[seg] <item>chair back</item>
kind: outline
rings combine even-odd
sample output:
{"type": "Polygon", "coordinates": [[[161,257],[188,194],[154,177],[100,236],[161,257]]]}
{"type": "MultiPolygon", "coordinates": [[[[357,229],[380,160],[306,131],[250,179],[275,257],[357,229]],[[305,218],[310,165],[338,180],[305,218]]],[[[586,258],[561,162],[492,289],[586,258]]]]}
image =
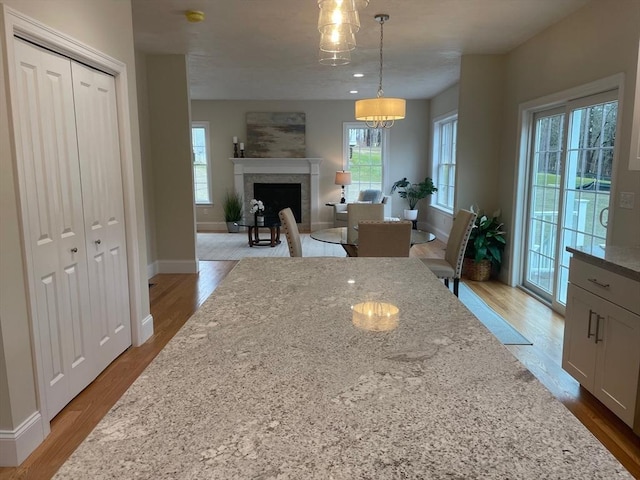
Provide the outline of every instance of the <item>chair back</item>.
{"type": "Polygon", "coordinates": [[[412,222],[408,221],[360,221],[358,228],[358,257],[408,257],[411,245],[411,238],[412,222]]]}
{"type": "Polygon", "coordinates": [[[283,231],[286,236],[290,255],[292,257],[302,257],[302,251],[300,235],[294,215],[291,209],[288,207],[279,212],[279,217],[282,224],[283,231]]]}
{"type": "Polygon", "coordinates": [[[476,214],[467,210],[459,210],[455,216],[450,234],[448,240],[445,253],[445,259],[453,268],[455,272],[454,278],[460,278],[462,270],[464,255],[471,231],[474,225],[476,214]]]}
{"type": "Polygon", "coordinates": [[[358,240],[358,231],[354,228],[363,220],[371,220],[384,221],[384,205],[380,203],[376,204],[355,203],[347,204],[347,242],[350,244],[356,244],[358,240]]]}

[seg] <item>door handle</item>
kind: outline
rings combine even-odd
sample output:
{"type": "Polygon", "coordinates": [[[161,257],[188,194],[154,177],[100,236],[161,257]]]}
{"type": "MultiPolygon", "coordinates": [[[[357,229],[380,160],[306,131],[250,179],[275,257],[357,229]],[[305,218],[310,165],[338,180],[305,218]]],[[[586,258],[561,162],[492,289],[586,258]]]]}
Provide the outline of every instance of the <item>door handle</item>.
{"type": "Polygon", "coordinates": [[[70,250],[71,253],[76,253],[78,252],[78,248],[76,247],[72,248],[70,250]]]}
{"type": "Polygon", "coordinates": [[[596,315],[598,314],[590,309],[589,311],[588,326],[588,332],[587,338],[589,338],[595,334],[591,333],[592,319],[593,314],[596,313],[596,315]]]}
{"type": "Polygon", "coordinates": [[[101,240],[100,239],[96,239],[94,243],[97,245],[100,245],[101,244],[101,240]]]}
{"type": "Polygon", "coordinates": [[[603,338],[598,338],[599,328],[601,318],[602,319],[604,319],[604,317],[599,315],[600,314],[596,314],[596,323],[595,342],[596,344],[603,341],[603,338]]]}

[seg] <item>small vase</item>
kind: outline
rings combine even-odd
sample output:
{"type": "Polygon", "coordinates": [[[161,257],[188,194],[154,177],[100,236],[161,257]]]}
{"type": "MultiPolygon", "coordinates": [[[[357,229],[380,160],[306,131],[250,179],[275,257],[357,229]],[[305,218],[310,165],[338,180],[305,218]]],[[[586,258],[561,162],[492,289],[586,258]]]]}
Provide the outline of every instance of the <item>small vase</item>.
{"type": "Polygon", "coordinates": [[[257,214],[255,218],[255,225],[258,226],[264,226],[264,216],[260,214],[257,214]]]}

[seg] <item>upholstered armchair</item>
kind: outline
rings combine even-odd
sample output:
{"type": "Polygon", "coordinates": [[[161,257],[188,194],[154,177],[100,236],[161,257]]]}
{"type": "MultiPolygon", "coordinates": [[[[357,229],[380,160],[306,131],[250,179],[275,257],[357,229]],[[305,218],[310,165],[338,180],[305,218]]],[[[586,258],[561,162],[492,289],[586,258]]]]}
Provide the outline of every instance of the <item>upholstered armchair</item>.
{"type": "MultiPolygon", "coordinates": [[[[384,218],[387,220],[395,220],[391,215],[391,196],[385,196],[381,190],[372,190],[364,190],[360,191],[358,198],[355,203],[380,203],[384,205],[384,218]]],[[[334,227],[340,227],[347,226],[347,204],[333,204],[334,212],[334,227]]]]}

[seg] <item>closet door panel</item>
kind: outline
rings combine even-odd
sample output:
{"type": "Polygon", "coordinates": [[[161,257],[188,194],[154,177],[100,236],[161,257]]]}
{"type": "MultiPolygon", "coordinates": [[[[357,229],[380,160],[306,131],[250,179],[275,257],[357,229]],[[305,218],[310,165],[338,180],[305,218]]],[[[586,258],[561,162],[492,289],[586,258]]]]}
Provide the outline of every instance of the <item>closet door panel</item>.
{"type": "Polygon", "coordinates": [[[52,418],[61,408],[95,378],[97,372],[88,352],[90,339],[89,318],[90,314],[80,176],[77,150],[70,61],[15,38],[20,139],[18,149],[23,175],[27,214],[26,222],[28,233],[25,239],[29,244],[35,289],[34,293],[36,309],[33,313],[38,325],[38,340],[47,388],[44,401],[48,418],[52,418]]]}
{"type": "Polygon", "coordinates": [[[99,367],[104,368],[131,344],[131,339],[123,200],[116,102],[114,77],[74,63],[72,68],[77,125],[77,136],[82,179],[87,248],[90,258],[90,294],[92,302],[92,316],[97,334],[96,340],[99,367]]]}

